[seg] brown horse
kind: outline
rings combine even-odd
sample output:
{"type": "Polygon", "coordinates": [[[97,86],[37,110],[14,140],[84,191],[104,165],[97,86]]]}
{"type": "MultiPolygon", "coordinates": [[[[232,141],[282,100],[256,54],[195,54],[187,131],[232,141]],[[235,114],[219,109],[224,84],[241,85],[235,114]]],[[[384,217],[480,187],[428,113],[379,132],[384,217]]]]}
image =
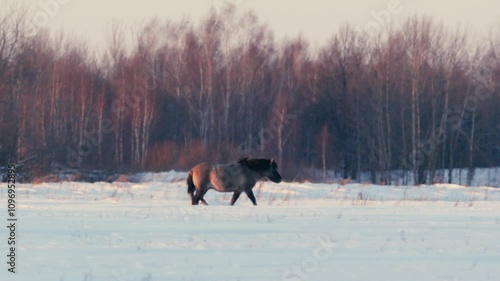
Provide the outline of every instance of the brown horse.
{"type": "Polygon", "coordinates": [[[265,177],[276,183],[281,182],[281,177],[277,170],[277,163],[272,159],[253,159],[243,158],[236,163],[230,164],[219,164],[213,165],[205,162],[197,165],[190,170],[188,175],[187,182],[188,187],[187,192],[191,195],[192,205],[198,205],[200,200],[203,204],[208,205],[203,197],[209,189],[214,189],[220,192],[234,192],[231,201],[231,205],[234,205],[242,192],[245,192],[254,205],[257,205],[252,189],[255,185],[257,181],[265,177]],[[193,193],[196,189],[196,194],[193,193]]]}

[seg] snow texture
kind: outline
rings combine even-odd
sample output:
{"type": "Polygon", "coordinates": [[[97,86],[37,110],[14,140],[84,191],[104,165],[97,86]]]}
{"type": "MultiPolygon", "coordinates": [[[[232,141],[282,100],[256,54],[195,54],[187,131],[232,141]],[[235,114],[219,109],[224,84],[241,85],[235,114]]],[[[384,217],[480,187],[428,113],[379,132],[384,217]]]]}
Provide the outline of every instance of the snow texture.
{"type": "MultiPolygon", "coordinates": [[[[29,184],[18,185],[19,213],[17,275],[8,274],[5,262],[0,274],[0,280],[140,281],[147,280],[211,281],[322,280],[368,280],[372,281],[431,280],[453,281],[472,280],[500,280],[500,244],[497,239],[500,232],[500,190],[495,188],[446,185],[412,187],[353,184],[348,185],[299,183],[258,183],[254,190],[259,206],[254,207],[244,194],[233,208],[229,206],[230,194],[209,191],[205,198],[211,206],[191,206],[186,192],[185,173],[137,174],[136,183],[80,183],[68,182],[33,185],[29,184]]],[[[6,262],[7,245],[3,229],[0,251],[6,262]]],[[[7,202],[6,187],[0,191],[1,201],[7,202]]],[[[6,209],[1,218],[6,221],[6,209]]]]}

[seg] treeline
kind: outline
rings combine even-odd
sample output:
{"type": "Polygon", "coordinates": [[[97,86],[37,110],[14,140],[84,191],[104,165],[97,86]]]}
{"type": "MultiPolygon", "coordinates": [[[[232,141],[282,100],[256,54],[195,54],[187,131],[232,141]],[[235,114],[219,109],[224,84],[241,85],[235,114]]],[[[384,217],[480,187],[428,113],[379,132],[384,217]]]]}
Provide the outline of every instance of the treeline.
{"type": "Polygon", "coordinates": [[[469,168],[471,179],[475,167],[500,166],[500,38],[493,35],[479,39],[459,28],[448,28],[425,17],[410,18],[400,28],[386,28],[378,34],[364,34],[347,25],[336,32],[328,43],[314,50],[302,36],[276,43],[272,31],[251,12],[242,13],[231,7],[221,13],[211,12],[199,24],[188,20],[177,22],[152,20],[130,31],[126,26],[115,24],[110,30],[105,52],[99,55],[83,41],[66,34],[53,34],[46,30],[30,32],[29,16],[19,11],[8,11],[0,19],[0,132],[0,166],[20,162],[34,176],[59,168],[127,170],[151,170],[186,169],[200,161],[227,162],[246,156],[275,158],[288,179],[307,176],[307,170],[336,170],[345,178],[358,179],[360,172],[371,172],[373,182],[392,183],[394,170],[405,171],[409,182],[448,181],[451,177],[435,174],[438,169],[469,168]]]}

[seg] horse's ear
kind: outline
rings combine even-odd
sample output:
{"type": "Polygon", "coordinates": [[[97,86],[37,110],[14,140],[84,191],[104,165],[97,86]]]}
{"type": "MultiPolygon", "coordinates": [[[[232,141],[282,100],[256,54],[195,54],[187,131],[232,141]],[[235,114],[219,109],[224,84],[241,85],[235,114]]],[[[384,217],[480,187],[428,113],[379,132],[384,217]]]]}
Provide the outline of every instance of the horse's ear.
{"type": "Polygon", "coordinates": [[[270,161],[271,164],[275,163],[275,161],[273,157],[270,161]]]}

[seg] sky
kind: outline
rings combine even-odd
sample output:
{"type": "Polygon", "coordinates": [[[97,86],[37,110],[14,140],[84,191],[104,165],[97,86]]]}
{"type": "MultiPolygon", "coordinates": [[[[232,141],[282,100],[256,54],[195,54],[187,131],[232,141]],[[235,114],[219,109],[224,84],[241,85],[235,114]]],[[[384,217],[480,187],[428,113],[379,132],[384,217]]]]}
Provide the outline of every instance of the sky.
{"type": "MultiPolygon", "coordinates": [[[[86,38],[92,46],[106,44],[111,24],[114,19],[135,25],[146,19],[153,18],[179,20],[188,16],[195,22],[207,15],[210,7],[219,8],[230,2],[243,10],[253,10],[262,22],[267,23],[274,32],[278,40],[287,37],[294,37],[300,34],[314,44],[321,44],[327,41],[342,24],[349,23],[362,30],[372,30],[388,22],[397,23],[412,15],[429,15],[450,26],[461,24],[478,31],[489,30],[500,25],[500,1],[496,0],[455,1],[443,0],[358,0],[351,1],[323,0],[294,1],[289,0],[151,0],[22,0],[31,4],[42,23],[54,30],[62,29],[81,38],[86,38]]],[[[19,0],[0,0],[1,8],[6,3],[19,0]]]]}

